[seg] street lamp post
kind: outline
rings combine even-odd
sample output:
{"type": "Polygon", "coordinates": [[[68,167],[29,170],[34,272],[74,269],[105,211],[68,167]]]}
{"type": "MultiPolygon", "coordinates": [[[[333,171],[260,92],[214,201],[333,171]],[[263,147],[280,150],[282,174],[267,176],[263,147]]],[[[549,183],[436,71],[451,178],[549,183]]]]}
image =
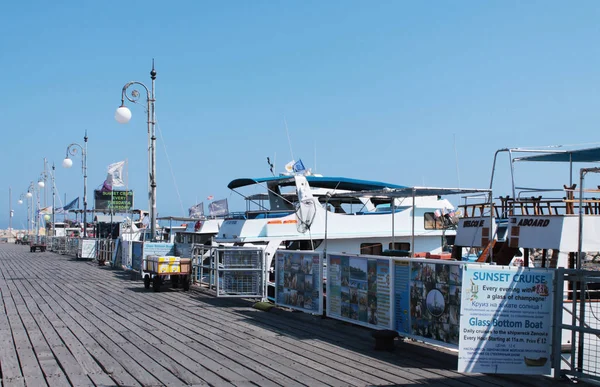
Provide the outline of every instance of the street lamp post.
{"type": "Polygon", "coordinates": [[[28,201],[28,234],[31,238],[32,229],[33,215],[34,208],[33,210],[33,195],[34,187],[33,180],[29,185],[27,193],[24,195],[31,201],[28,201]]]}
{"type": "Polygon", "coordinates": [[[55,215],[56,211],[55,204],[55,166],[53,161],[52,168],[51,178],[52,190],[52,231],[51,236],[55,237],[55,215]]]}
{"type": "MultiPolygon", "coordinates": [[[[26,195],[22,193],[19,198],[17,202],[20,205],[22,205],[24,200],[28,200],[27,199],[26,195]]],[[[29,206],[27,202],[27,224],[29,227],[29,206]]]]}
{"type": "Polygon", "coordinates": [[[68,146],[66,150],[66,157],[62,163],[63,167],[68,168],[72,167],[73,163],[69,156],[71,155],[74,156],[77,154],[77,147],[81,150],[82,164],[82,169],[84,180],[83,205],[83,224],[84,222],[83,235],[85,239],[87,236],[87,143],[88,141],[87,130],[84,137],[84,147],[77,143],[73,143],[68,146]]]}
{"type": "Polygon", "coordinates": [[[129,82],[125,84],[122,90],[122,98],[120,107],[115,111],[115,118],[118,122],[123,124],[128,123],[132,116],[131,112],[125,105],[125,98],[133,103],[137,103],[140,96],[139,91],[134,87],[129,96],[126,89],[134,85],[141,86],[146,90],[147,96],[147,119],[149,143],[150,143],[149,150],[150,168],[149,177],[150,225],[152,242],[156,240],[156,235],[156,160],[155,145],[156,141],[155,130],[155,85],[156,73],[153,61],[152,69],[150,73],[152,82],[150,91],[143,83],[135,81],[129,82]]]}

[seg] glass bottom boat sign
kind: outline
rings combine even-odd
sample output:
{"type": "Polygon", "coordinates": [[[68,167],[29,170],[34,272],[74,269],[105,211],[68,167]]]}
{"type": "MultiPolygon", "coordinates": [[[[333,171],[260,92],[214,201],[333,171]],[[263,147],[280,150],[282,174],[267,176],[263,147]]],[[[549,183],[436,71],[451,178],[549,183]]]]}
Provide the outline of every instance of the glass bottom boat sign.
{"type": "Polygon", "coordinates": [[[458,371],[465,372],[519,374],[551,374],[551,365],[552,296],[553,271],[508,267],[493,267],[481,265],[466,265],[463,272],[458,371]]]}

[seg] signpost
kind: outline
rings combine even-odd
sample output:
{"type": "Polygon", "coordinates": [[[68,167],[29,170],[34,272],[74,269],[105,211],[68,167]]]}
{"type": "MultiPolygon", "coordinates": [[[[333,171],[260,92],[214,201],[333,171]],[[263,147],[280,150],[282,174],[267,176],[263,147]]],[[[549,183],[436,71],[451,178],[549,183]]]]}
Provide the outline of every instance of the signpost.
{"type": "Polygon", "coordinates": [[[522,374],[550,374],[551,370],[552,314],[553,270],[474,265],[467,265],[463,272],[458,372],[467,372],[522,374]]]}

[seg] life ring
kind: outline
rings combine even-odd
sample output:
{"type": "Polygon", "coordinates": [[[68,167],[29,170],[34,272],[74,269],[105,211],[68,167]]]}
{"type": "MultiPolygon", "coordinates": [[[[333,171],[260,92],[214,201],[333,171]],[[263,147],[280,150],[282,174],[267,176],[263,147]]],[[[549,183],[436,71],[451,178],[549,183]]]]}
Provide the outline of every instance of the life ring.
{"type": "Polygon", "coordinates": [[[202,226],[202,222],[201,221],[197,221],[194,226],[194,230],[195,232],[199,231],[202,226]]]}

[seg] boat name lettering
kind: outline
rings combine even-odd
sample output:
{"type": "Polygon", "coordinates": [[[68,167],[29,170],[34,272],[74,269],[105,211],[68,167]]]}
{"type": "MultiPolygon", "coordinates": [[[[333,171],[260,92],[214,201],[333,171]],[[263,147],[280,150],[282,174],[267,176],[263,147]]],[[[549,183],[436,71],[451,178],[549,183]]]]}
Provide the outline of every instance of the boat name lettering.
{"type": "Polygon", "coordinates": [[[482,227],[484,224],[484,220],[478,220],[468,221],[468,220],[464,222],[464,227],[482,227]]]}
{"type": "Polygon", "coordinates": [[[237,224],[237,221],[235,220],[228,220],[223,223],[227,224],[237,224]]]}
{"type": "Polygon", "coordinates": [[[549,219],[529,219],[525,218],[527,219],[520,219],[518,225],[518,226],[533,227],[546,227],[549,225],[550,221],[549,219]]]}

